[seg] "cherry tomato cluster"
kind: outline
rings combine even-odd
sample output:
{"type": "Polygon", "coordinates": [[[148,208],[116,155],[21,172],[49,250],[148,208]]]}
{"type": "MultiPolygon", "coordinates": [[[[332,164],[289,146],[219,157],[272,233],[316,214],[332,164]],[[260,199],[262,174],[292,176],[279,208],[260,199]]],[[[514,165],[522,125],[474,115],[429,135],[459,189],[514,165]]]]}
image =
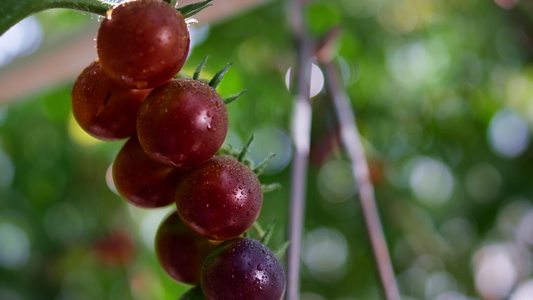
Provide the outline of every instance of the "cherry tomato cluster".
{"type": "Polygon", "coordinates": [[[199,67],[192,78],[175,78],[188,57],[190,39],[185,18],[175,7],[161,0],[136,0],[123,2],[109,11],[101,23],[96,41],[99,59],[83,70],[75,82],[72,93],[73,114],[81,127],[92,136],[104,140],[116,140],[129,138],[116,157],[112,170],[116,189],[130,203],[141,208],[158,208],[176,203],[177,209],[162,222],[157,232],[155,243],[157,256],[164,270],[177,281],[201,286],[201,290],[207,299],[282,299],[285,288],[285,277],[283,267],[270,250],[259,241],[241,236],[255,223],[261,209],[263,196],[261,185],[254,171],[236,158],[216,155],[223,143],[228,130],[228,115],[224,100],[215,90],[226,70],[219,73],[209,82],[199,79],[199,67]]]}

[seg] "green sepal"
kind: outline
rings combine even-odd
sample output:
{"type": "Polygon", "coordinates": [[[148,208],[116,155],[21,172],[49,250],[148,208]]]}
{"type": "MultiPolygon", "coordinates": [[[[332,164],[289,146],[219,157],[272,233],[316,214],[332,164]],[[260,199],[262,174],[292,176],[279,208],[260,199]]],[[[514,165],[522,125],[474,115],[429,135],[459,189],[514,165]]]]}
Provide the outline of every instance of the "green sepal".
{"type": "Polygon", "coordinates": [[[208,85],[216,89],[217,87],[220,83],[227,72],[232,63],[228,63],[225,67],[216,73],[213,78],[209,81],[208,85]]]}
{"type": "Polygon", "coordinates": [[[213,0],[206,0],[206,1],[195,3],[193,3],[177,9],[183,16],[185,18],[189,18],[193,16],[202,10],[212,5],[208,4],[213,0]]]}
{"type": "Polygon", "coordinates": [[[275,218],[270,225],[265,229],[263,235],[260,239],[259,241],[265,245],[268,246],[269,243],[273,235],[274,231],[277,221],[275,218]]]}
{"type": "Polygon", "coordinates": [[[206,56],[204,60],[198,65],[193,74],[193,77],[191,77],[195,80],[198,80],[200,75],[201,71],[205,65],[208,59],[208,56],[206,56]]]}
{"type": "Polygon", "coordinates": [[[275,256],[280,260],[282,259],[286,252],[290,244],[290,241],[285,241],[279,248],[274,251],[273,251],[275,256]]]}
{"type": "Polygon", "coordinates": [[[224,103],[227,105],[233,102],[239,98],[240,97],[247,92],[249,92],[246,90],[244,90],[236,94],[229,96],[226,98],[224,98],[224,103]]]}
{"type": "Polygon", "coordinates": [[[265,185],[266,184],[261,185],[262,190],[263,194],[276,190],[282,187],[282,185],[278,183],[271,183],[273,184],[269,184],[265,185]]]}
{"type": "Polygon", "coordinates": [[[257,167],[253,169],[254,173],[258,176],[259,176],[264,173],[264,172],[268,167],[274,156],[276,156],[276,154],[275,153],[271,153],[268,157],[263,160],[257,167]]]}
{"type": "Polygon", "coordinates": [[[206,299],[200,286],[198,285],[197,285],[187,291],[182,295],[180,297],[178,300],[206,300],[206,299]]]}
{"type": "Polygon", "coordinates": [[[242,149],[237,158],[237,159],[239,162],[243,162],[251,144],[254,138],[254,137],[252,134],[251,136],[247,142],[242,149]]]}

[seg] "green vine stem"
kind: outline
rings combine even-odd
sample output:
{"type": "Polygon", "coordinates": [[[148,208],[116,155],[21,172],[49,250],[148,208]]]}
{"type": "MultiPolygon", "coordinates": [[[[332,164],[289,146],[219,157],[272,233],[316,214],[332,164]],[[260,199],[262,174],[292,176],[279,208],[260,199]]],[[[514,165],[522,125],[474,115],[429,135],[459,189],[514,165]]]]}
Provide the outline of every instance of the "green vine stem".
{"type": "MultiPolygon", "coordinates": [[[[33,14],[47,9],[62,8],[82,11],[104,16],[109,9],[116,5],[118,1],[92,0],[1,0],[0,5],[0,12],[4,15],[0,19],[0,36],[11,27],[25,18],[33,14]]],[[[205,0],[205,1],[193,3],[179,8],[177,8],[186,19],[191,17],[202,10],[210,6],[211,0],[205,0]]],[[[174,4],[174,0],[164,0],[167,2],[174,4]]]]}
{"type": "Polygon", "coordinates": [[[88,12],[99,15],[105,15],[106,11],[113,7],[115,3],[110,3],[98,0],[0,0],[0,10],[2,13],[2,18],[0,18],[0,36],[11,27],[27,17],[38,12],[48,9],[57,8],[64,8],[88,12]]]}

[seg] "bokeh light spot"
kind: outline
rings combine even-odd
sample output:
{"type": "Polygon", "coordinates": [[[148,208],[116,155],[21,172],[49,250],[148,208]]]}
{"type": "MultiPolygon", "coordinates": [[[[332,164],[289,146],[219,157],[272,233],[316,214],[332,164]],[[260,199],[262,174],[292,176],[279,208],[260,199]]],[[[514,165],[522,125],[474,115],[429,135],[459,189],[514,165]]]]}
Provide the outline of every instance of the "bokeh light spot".
{"type": "Polygon", "coordinates": [[[348,249],[344,235],[335,229],[325,228],[319,228],[309,233],[305,236],[302,256],[304,262],[312,274],[318,279],[327,282],[333,282],[339,280],[344,275],[346,268],[348,249]]]}
{"type": "Polygon", "coordinates": [[[70,139],[77,145],[83,148],[88,148],[92,146],[97,144],[102,143],[102,141],[93,137],[84,131],[79,125],[75,119],[73,115],[70,115],[68,122],[68,131],[70,139]]]}
{"type": "Polygon", "coordinates": [[[36,17],[30,16],[15,25],[3,34],[0,37],[0,67],[9,64],[14,59],[19,56],[26,56],[34,52],[41,44],[43,37],[43,30],[39,22],[36,17]]]}
{"type": "Polygon", "coordinates": [[[491,165],[487,163],[480,163],[471,168],[467,173],[465,180],[465,184],[467,192],[474,200],[482,202],[493,199],[497,194],[500,189],[502,182],[502,178],[499,172],[491,165]]]}
{"type": "Polygon", "coordinates": [[[530,279],[519,284],[515,290],[511,295],[508,300],[529,300],[533,299],[533,279],[530,279]]]}
{"type": "Polygon", "coordinates": [[[334,160],[327,163],[322,167],[317,178],[317,184],[320,194],[327,200],[333,202],[343,202],[347,200],[355,194],[356,190],[355,182],[350,164],[346,162],[334,160]]]}
{"type": "MultiPolygon", "coordinates": [[[[321,70],[316,64],[312,63],[311,64],[311,69],[310,92],[310,97],[314,97],[315,96],[322,91],[322,90],[324,86],[324,76],[321,70]]],[[[285,79],[286,86],[290,89],[291,71],[292,67],[291,69],[290,67],[286,74],[285,79]]]]}
{"type": "Polygon", "coordinates": [[[381,25],[387,30],[392,33],[399,34],[405,34],[414,30],[419,20],[419,12],[417,6],[413,0],[398,0],[396,1],[388,1],[382,5],[378,15],[378,19],[381,25]]]}
{"type": "Polygon", "coordinates": [[[506,298],[517,281],[518,277],[518,271],[514,263],[508,248],[504,245],[493,245],[491,246],[487,246],[478,251],[474,256],[475,262],[475,281],[476,287],[481,295],[486,299],[502,299],[506,298]]]}
{"type": "Polygon", "coordinates": [[[427,83],[434,83],[439,81],[448,73],[450,58],[446,45],[439,40],[429,40],[422,42],[418,41],[403,45],[399,45],[393,44],[388,47],[387,56],[387,68],[390,74],[399,82],[404,86],[408,88],[414,88],[427,83]]]}
{"type": "Polygon", "coordinates": [[[290,138],[286,132],[276,127],[263,127],[253,130],[254,139],[249,149],[249,158],[253,160],[257,165],[270,155],[272,153],[276,154],[265,171],[265,174],[274,174],[283,170],[289,163],[292,157],[292,144],[290,138]]]}
{"type": "Polygon", "coordinates": [[[448,166],[440,162],[428,157],[417,157],[409,164],[412,164],[412,170],[410,176],[410,186],[412,191],[418,199],[418,200],[427,205],[434,206],[442,205],[450,199],[454,189],[454,178],[448,166]]]}
{"type": "Polygon", "coordinates": [[[10,223],[5,222],[0,224],[0,266],[9,269],[19,269],[25,265],[30,255],[30,243],[26,234],[22,229],[15,225],[10,223]]]}
{"type": "Polygon", "coordinates": [[[80,212],[77,208],[68,203],[58,203],[50,208],[46,214],[44,220],[45,228],[50,237],[66,244],[72,243],[74,241],[79,239],[83,236],[85,228],[84,221],[80,212]]]}
{"type": "Polygon", "coordinates": [[[142,217],[139,229],[140,236],[146,247],[152,251],[155,251],[154,244],[155,236],[161,222],[171,211],[175,209],[174,207],[166,207],[166,208],[150,210],[145,212],[142,217]]]}
{"type": "Polygon", "coordinates": [[[14,178],[15,172],[15,167],[9,156],[0,148],[0,189],[6,188],[10,186],[12,183],[14,178]]]}
{"type": "Polygon", "coordinates": [[[511,110],[506,109],[502,109],[493,116],[488,129],[488,139],[490,144],[494,151],[503,156],[509,158],[517,157],[525,151],[529,145],[530,141],[529,130],[527,122],[511,110]]]}
{"type": "Polygon", "coordinates": [[[113,170],[113,164],[111,164],[106,171],[106,183],[108,187],[111,191],[117,195],[120,195],[115,185],[113,177],[113,173],[112,168],[113,170]]]}

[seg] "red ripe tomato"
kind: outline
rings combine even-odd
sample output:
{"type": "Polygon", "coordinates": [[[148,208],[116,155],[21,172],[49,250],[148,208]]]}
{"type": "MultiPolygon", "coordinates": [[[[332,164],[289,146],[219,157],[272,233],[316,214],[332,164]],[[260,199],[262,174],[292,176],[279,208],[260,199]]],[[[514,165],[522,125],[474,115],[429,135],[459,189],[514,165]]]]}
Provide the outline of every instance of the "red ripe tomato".
{"type": "Polygon", "coordinates": [[[136,120],[138,111],[141,104],[150,90],[138,90],[126,88],[119,86],[104,73],[99,62],[97,60],[87,67],[78,77],[74,85],[72,93],[72,104],[73,114],[79,125],[88,133],[94,137],[104,140],[116,140],[128,137],[134,135],[136,130],[136,120]]]}
{"type": "Polygon", "coordinates": [[[171,167],[154,161],[146,155],[140,145],[136,136],[132,136],[123,146],[117,156],[113,164],[112,170],[115,185],[120,194],[130,203],[138,207],[147,208],[154,208],[167,206],[175,201],[175,193],[179,182],[184,172],[184,170],[171,167]]]}
{"type": "Polygon", "coordinates": [[[251,227],[256,220],[261,210],[263,196],[260,183],[256,175],[245,165],[231,157],[214,157],[203,164],[188,171],[181,180],[176,193],[176,202],[179,215],[187,226],[199,234],[213,240],[224,240],[239,236],[251,227]]]}
{"type": "Polygon", "coordinates": [[[205,297],[209,300],[232,300],[236,299],[259,300],[281,300],[284,294],[286,285],[285,273],[282,264],[268,248],[259,241],[248,238],[236,238],[222,243],[207,257],[202,267],[201,284],[205,297]]]}
{"type": "Polygon", "coordinates": [[[137,121],[137,130],[140,143],[147,154],[153,159],[162,163],[179,167],[194,167],[210,159],[219,149],[223,143],[228,130],[228,114],[223,100],[214,88],[203,82],[190,79],[175,79],[154,89],[147,97],[140,109],[137,121]]]}
{"type": "Polygon", "coordinates": [[[174,279],[180,282],[190,284],[196,284],[200,282],[200,273],[203,262],[207,256],[219,243],[211,241],[191,231],[188,227],[184,225],[176,211],[168,215],[158,228],[155,239],[155,248],[158,260],[165,271],[174,279]]]}
{"type": "Polygon", "coordinates": [[[126,1],[118,5],[108,12],[106,17],[101,23],[97,37],[97,51],[104,70],[112,79],[124,86],[132,88],[152,88],[160,85],[170,80],[177,74],[184,64],[188,55],[190,39],[187,26],[182,15],[172,5],[160,0],[138,0],[136,1],[126,1]]]}

